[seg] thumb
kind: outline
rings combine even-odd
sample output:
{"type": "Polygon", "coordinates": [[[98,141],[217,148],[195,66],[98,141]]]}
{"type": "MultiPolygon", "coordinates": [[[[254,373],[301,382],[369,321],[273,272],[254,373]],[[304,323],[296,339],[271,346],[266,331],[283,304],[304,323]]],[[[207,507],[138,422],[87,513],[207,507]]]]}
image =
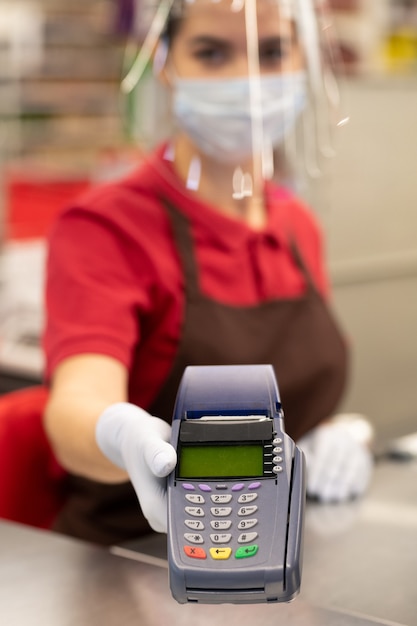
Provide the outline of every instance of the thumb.
{"type": "Polygon", "coordinates": [[[175,449],[167,442],[153,435],[148,438],[146,447],[144,451],[144,459],[150,470],[156,477],[165,477],[174,469],[177,461],[177,457],[175,449]]]}
{"type": "Polygon", "coordinates": [[[157,477],[165,477],[174,469],[177,459],[176,451],[169,443],[171,432],[171,426],[162,420],[153,416],[150,416],[151,423],[146,438],[143,439],[143,454],[145,462],[152,473],[157,477]]]}

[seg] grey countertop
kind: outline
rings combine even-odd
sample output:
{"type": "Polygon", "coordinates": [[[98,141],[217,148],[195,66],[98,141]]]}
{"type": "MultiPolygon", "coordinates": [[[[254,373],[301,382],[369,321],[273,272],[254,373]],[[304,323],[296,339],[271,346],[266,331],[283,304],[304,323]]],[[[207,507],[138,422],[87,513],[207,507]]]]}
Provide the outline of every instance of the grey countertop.
{"type": "Polygon", "coordinates": [[[175,626],[202,626],[227,620],[228,626],[284,624],[288,626],[363,626],[375,624],[401,624],[405,626],[417,626],[417,587],[415,575],[417,567],[417,463],[383,463],[378,465],[370,492],[362,501],[341,506],[320,506],[310,504],[307,510],[303,578],[300,596],[291,604],[267,605],[179,605],[170,597],[165,551],[165,536],[156,535],[126,547],[113,548],[112,552],[58,535],[6,522],[0,522],[0,623],[9,626],[92,626],[96,624],[103,626],[161,626],[169,623],[175,626]]]}

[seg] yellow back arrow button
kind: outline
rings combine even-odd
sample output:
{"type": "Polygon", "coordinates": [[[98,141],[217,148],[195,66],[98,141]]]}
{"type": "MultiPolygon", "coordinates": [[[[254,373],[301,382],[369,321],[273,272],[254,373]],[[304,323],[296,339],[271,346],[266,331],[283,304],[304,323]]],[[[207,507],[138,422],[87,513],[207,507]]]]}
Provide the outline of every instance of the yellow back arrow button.
{"type": "Polygon", "coordinates": [[[228,547],[222,548],[216,548],[212,547],[214,548],[210,548],[210,555],[213,559],[218,560],[223,560],[227,559],[231,556],[232,550],[232,549],[228,547]]]}

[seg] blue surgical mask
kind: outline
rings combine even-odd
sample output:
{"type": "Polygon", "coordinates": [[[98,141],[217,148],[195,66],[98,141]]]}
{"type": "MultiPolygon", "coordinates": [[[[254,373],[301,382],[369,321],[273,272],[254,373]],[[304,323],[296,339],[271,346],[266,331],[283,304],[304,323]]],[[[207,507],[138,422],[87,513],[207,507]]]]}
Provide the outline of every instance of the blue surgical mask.
{"type": "Polygon", "coordinates": [[[255,151],[261,151],[264,144],[274,147],[279,146],[288,132],[292,130],[306,103],[306,78],[304,72],[260,76],[254,85],[255,95],[259,94],[256,109],[251,106],[251,81],[246,77],[230,79],[189,79],[175,78],[174,83],[173,110],[178,124],[189,136],[198,149],[205,154],[225,163],[238,163],[250,158],[253,152],[252,128],[261,128],[259,146],[255,146],[255,151]]]}

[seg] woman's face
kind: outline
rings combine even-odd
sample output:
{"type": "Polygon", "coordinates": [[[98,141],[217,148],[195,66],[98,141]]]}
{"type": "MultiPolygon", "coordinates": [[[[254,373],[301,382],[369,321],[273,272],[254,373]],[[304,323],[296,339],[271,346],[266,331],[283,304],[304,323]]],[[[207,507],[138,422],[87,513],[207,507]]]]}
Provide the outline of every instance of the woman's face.
{"type": "MultiPolygon", "coordinates": [[[[171,41],[166,67],[174,70],[176,75],[182,78],[197,78],[201,79],[241,77],[248,75],[248,40],[244,7],[237,11],[232,10],[232,0],[197,0],[193,3],[187,3],[171,41]]],[[[260,0],[256,3],[258,40],[259,67],[262,74],[293,72],[300,70],[304,66],[302,53],[292,21],[280,15],[277,3],[270,0],[260,0]]]]}

